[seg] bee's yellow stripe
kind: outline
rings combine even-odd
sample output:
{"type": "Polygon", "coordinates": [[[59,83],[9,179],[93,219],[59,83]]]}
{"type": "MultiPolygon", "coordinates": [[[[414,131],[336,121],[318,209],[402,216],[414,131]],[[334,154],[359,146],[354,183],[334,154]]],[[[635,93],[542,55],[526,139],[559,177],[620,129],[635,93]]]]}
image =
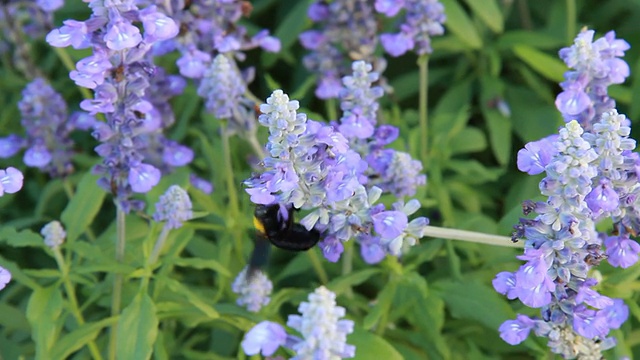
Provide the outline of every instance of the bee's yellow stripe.
{"type": "Polygon", "coordinates": [[[258,218],[254,216],[253,221],[254,226],[259,233],[263,235],[267,234],[263,224],[258,218]]]}

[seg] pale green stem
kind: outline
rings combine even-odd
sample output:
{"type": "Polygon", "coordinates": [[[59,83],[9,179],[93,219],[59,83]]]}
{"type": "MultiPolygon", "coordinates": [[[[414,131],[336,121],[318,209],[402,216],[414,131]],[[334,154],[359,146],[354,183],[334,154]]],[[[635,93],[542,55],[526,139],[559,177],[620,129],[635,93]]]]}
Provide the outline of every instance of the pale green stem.
{"type": "MultiPolygon", "coordinates": [[[[354,245],[352,240],[349,242],[345,243],[345,250],[342,256],[342,275],[346,275],[351,273],[353,268],[354,245]]],[[[345,290],[345,295],[349,298],[353,298],[353,294],[352,287],[350,286],[345,290]]]]}
{"type": "Polygon", "coordinates": [[[326,120],[331,121],[337,121],[338,117],[336,109],[336,103],[335,99],[331,98],[325,101],[325,105],[327,113],[328,119],[326,120]]]}
{"type": "Polygon", "coordinates": [[[521,243],[523,242],[513,243],[510,237],[482,233],[470,231],[444,228],[432,226],[426,226],[422,235],[430,237],[466,241],[490,245],[510,247],[514,247],[516,248],[525,246],[521,243]]]}
{"type": "MultiPolygon", "coordinates": [[[[85,324],[85,321],[79,307],[74,288],[69,278],[69,268],[66,264],[59,247],[56,247],[52,249],[53,251],[54,257],[62,274],[63,285],[64,285],[67,296],[71,305],[71,311],[79,326],[85,324]]],[[[91,340],[88,345],[90,351],[93,359],[101,360],[102,356],[95,342],[91,340]]]]}
{"type": "MultiPolygon", "coordinates": [[[[68,53],[65,48],[52,47],[60,60],[68,71],[72,71],[76,69],[76,67],[73,61],[68,53]]],[[[84,99],[92,99],[94,98],[89,89],[79,86],[77,86],[84,99]]]]}
{"type": "Polygon", "coordinates": [[[240,217],[239,201],[235,184],[229,139],[229,135],[227,129],[227,124],[226,120],[221,120],[221,133],[224,157],[227,188],[227,194],[229,197],[229,203],[230,213],[228,217],[226,217],[232,221],[231,229],[234,229],[233,234],[235,244],[235,248],[238,257],[238,261],[242,262],[243,250],[241,235],[238,231],[235,221],[240,217]]]}
{"type": "Polygon", "coordinates": [[[419,122],[421,143],[420,150],[420,159],[425,167],[426,168],[428,164],[428,114],[427,110],[428,98],[428,68],[429,56],[425,54],[420,56],[418,60],[419,72],[419,122]]]}
{"type": "Polygon", "coordinates": [[[306,252],[308,255],[314,269],[319,278],[321,283],[324,285],[328,283],[329,282],[329,278],[317,254],[316,250],[313,249],[306,252]]]}
{"type": "Polygon", "coordinates": [[[575,0],[566,0],[567,14],[566,24],[567,26],[567,44],[572,44],[573,40],[576,35],[576,23],[577,13],[576,4],[575,0]]]}
{"type": "Polygon", "coordinates": [[[168,227],[166,223],[163,227],[161,232],[157,239],[151,254],[148,259],[147,264],[147,268],[155,264],[168,236],[170,230],[169,225],[168,227]]]}
{"type": "MultiPolygon", "coordinates": [[[[125,213],[121,206],[117,204],[117,214],[116,223],[117,235],[115,253],[116,262],[123,263],[125,254],[126,236],[126,228],[125,213]]],[[[120,273],[115,274],[113,287],[111,315],[116,316],[120,314],[121,308],[121,300],[123,280],[123,275],[120,273]]],[[[111,328],[109,343],[109,360],[115,360],[116,356],[117,346],[116,342],[118,327],[116,321],[111,328]]]]}

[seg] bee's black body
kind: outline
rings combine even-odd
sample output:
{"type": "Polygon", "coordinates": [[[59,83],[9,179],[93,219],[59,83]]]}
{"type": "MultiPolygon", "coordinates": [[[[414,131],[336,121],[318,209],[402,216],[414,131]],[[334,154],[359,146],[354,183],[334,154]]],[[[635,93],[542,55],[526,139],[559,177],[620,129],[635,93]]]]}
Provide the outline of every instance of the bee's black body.
{"type": "Polygon", "coordinates": [[[319,241],[320,234],[316,229],[308,230],[300,224],[294,222],[293,215],[294,208],[283,209],[278,203],[274,205],[257,205],[254,214],[254,224],[256,231],[255,247],[249,265],[250,269],[249,274],[262,267],[267,263],[270,243],[279,248],[292,251],[307,251],[319,241]]]}

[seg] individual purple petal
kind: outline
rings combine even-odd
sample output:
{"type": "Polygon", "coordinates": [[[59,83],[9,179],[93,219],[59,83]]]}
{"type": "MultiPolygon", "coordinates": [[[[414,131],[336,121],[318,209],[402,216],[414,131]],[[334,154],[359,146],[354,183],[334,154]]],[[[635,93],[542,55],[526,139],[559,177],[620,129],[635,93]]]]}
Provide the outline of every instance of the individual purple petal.
{"type": "Polygon", "coordinates": [[[343,244],[334,236],[326,236],[318,245],[322,251],[324,256],[328,261],[333,262],[337,262],[344,250],[343,244]]]}
{"type": "Polygon", "coordinates": [[[168,164],[176,167],[180,166],[184,166],[190,163],[193,159],[194,154],[192,150],[188,147],[177,143],[172,141],[168,141],[165,145],[163,152],[163,160],[168,164]]]}
{"type": "Polygon", "coordinates": [[[303,47],[310,50],[317,50],[326,40],[325,36],[322,32],[315,30],[310,30],[303,32],[299,35],[299,39],[303,47]]]}
{"type": "Polygon", "coordinates": [[[23,159],[24,163],[28,166],[41,168],[49,164],[52,160],[52,156],[48,149],[41,145],[36,145],[29,148],[25,151],[23,159]]]}
{"type": "Polygon", "coordinates": [[[5,193],[14,193],[18,191],[22,188],[23,184],[23,175],[17,168],[9,167],[5,170],[0,170],[0,197],[5,193]]]}
{"type": "Polygon", "coordinates": [[[52,30],[46,37],[46,41],[52,46],[57,47],[66,47],[70,45],[75,49],[82,49],[90,46],[87,25],[83,22],[72,20],[65,20],[61,28],[52,30]]]}
{"type": "Polygon", "coordinates": [[[535,175],[543,172],[552,159],[558,152],[554,144],[557,138],[557,135],[552,135],[539,140],[531,142],[526,144],[524,149],[519,150],[517,157],[517,165],[519,170],[530,175],[535,175]]]}
{"type": "Polygon", "coordinates": [[[312,21],[317,22],[323,21],[329,17],[329,8],[327,4],[320,2],[313,2],[309,7],[307,11],[307,15],[312,21]]]}
{"type": "Polygon", "coordinates": [[[623,235],[607,237],[604,242],[604,246],[606,247],[606,254],[608,258],[608,262],[613,266],[618,267],[627,268],[635,264],[638,260],[638,255],[640,252],[640,245],[635,241],[629,238],[628,234],[623,235]]]}
{"type": "Polygon", "coordinates": [[[211,194],[213,191],[213,187],[212,183],[208,181],[193,174],[190,174],[190,182],[193,186],[206,194],[211,194]]]}
{"type": "Polygon", "coordinates": [[[398,57],[404,54],[408,51],[413,49],[415,45],[412,38],[406,34],[402,33],[396,34],[384,34],[380,35],[380,40],[383,47],[386,52],[390,55],[394,57],[398,57]]]}
{"type": "Polygon", "coordinates": [[[500,336],[504,341],[511,345],[516,345],[520,343],[526,339],[534,325],[533,320],[523,315],[518,315],[515,320],[508,320],[503,323],[499,328],[500,336]]]}
{"type": "Polygon", "coordinates": [[[142,37],[138,28],[122,20],[118,20],[113,22],[106,34],[104,36],[105,43],[110,49],[118,51],[135,47],[142,41],[142,37]]]}
{"type": "Polygon", "coordinates": [[[551,293],[555,288],[555,283],[547,277],[539,284],[531,287],[522,287],[516,281],[516,291],[521,302],[526,305],[530,307],[538,308],[547,305],[551,302],[551,293]]]}
{"type": "Polygon", "coordinates": [[[585,338],[592,339],[596,337],[605,336],[609,333],[609,328],[605,317],[596,316],[596,312],[583,306],[578,306],[573,313],[573,326],[576,332],[585,338]]]}
{"type": "Polygon", "coordinates": [[[383,247],[380,243],[380,239],[376,237],[369,235],[365,235],[360,238],[361,251],[361,255],[364,261],[368,264],[377,264],[385,258],[386,254],[383,247]]]}
{"type": "Polygon", "coordinates": [[[145,41],[150,41],[165,40],[173,38],[178,34],[179,29],[174,20],[163,14],[158,11],[155,5],[152,5],[139,12],[140,20],[142,21],[145,32],[145,41]]]}
{"type": "Polygon", "coordinates": [[[211,60],[211,56],[208,54],[193,48],[190,52],[184,53],[180,59],[176,63],[179,69],[180,74],[188,78],[198,78],[202,77],[209,64],[211,60]]]}
{"type": "Polygon", "coordinates": [[[160,179],[161,175],[160,171],[152,165],[146,164],[140,164],[136,166],[131,168],[129,172],[128,179],[130,185],[133,192],[142,193],[146,193],[158,183],[160,179]]]}
{"type": "Polygon", "coordinates": [[[510,272],[499,272],[493,280],[492,283],[495,290],[500,293],[507,296],[508,299],[512,300],[517,297],[515,275],[510,272]]]}
{"type": "Polygon", "coordinates": [[[318,87],[315,91],[316,96],[321,99],[325,99],[334,98],[338,97],[340,91],[342,87],[341,81],[337,78],[331,77],[324,77],[319,82],[318,87]]]}
{"type": "Polygon", "coordinates": [[[0,158],[7,158],[12,156],[16,154],[22,148],[26,145],[25,140],[17,135],[13,134],[6,137],[0,139],[0,158]]]}
{"type": "Polygon", "coordinates": [[[603,212],[608,212],[617,209],[620,204],[619,196],[613,188],[608,180],[603,178],[599,182],[585,198],[585,200],[589,208],[596,214],[603,212]]]}
{"type": "Polygon", "coordinates": [[[6,269],[0,266],[0,290],[4,289],[11,279],[11,273],[6,269]]]}
{"type": "Polygon", "coordinates": [[[245,354],[252,356],[260,353],[264,356],[272,356],[279,347],[285,344],[287,337],[286,331],[283,326],[277,323],[268,321],[263,321],[256,325],[246,333],[242,342],[241,345],[245,354]]]}
{"type": "Polygon", "coordinates": [[[577,115],[585,110],[591,105],[591,101],[588,95],[584,91],[580,89],[573,90],[569,89],[571,90],[566,90],[560,93],[556,98],[555,104],[559,111],[566,114],[571,115],[577,115]]]}
{"type": "Polygon", "coordinates": [[[403,8],[405,4],[405,0],[376,0],[374,5],[377,12],[381,13],[388,17],[393,17],[403,8]]]}
{"type": "Polygon", "coordinates": [[[622,299],[613,299],[613,304],[598,313],[601,314],[606,318],[609,328],[614,329],[618,329],[627,319],[629,315],[629,309],[622,299]]]}
{"type": "Polygon", "coordinates": [[[407,226],[408,224],[408,220],[407,215],[399,211],[383,211],[372,216],[374,228],[381,237],[385,239],[393,239],[401,235],[407,226]]]}

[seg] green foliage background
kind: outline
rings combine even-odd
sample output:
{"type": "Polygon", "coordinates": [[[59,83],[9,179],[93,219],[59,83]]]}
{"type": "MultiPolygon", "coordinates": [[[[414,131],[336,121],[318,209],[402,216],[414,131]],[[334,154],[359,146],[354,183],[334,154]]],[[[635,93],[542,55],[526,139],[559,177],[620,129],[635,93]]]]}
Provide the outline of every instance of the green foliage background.
{"type": "MultiPolygon", "coordinates": [[[[168,177],[146,195],[147,213],[127,215],[127,244],[125,264],[114,261],[115,211],[111,197],[98,188],[89,168],[99,160],[92,150],[96,144],[88,134],[77,134],[76,173],[64,180],[54,180],[21,164],[21,156],[0,161],[0,168],[15,166],[26,172],[23,191],[0,198],[0,265],[12,271],[14,279],[0,294],[0,359],[91,359],[88,345],[91,341],[106,355],[110,327],[118,323],[119,359],[243,359],[239,344],[245,331],[259,321],[267,319],[283,323],[314,288],[322,284],[338,294],[337,300],[357,326],[347,342],[357,346],[356,359],[551,359],[545,340],[532,337],[519,346],[509,346],[498,337],[497,326],[517,313],[537,313],[494,292],[490,280],[500,271],[514,271],[520,264],[517,249],[425,237],[402,261],[388,258],[376,267],[364,264],[354,248],[353,264],[326,262],[317,248],[300,255],[274,249],[267,269],[275,290],[270,304],[256,315],[237,307],[230,283],[245,265],[252,248],[252,205],[239,183],[250,175],[252,155],[244,139],[230,138],[232,170],[223,163],[219,121],[206,114],[193,86],[172,102],[177,119],[169,137],[191,146],[197,154],[191,168],[214,183],[215,191],[211,196],[189,189],[199,217],[171,233],[159,266],[152,271],[143,265],[161,227],[148,219],[159,196],[173,183],[188,187],[188,172],[183,169],[168,177]],[[43,244],[38,230],[50,220],[61,220],[68,233],[67,243],[63,247],[64,267],[43,244]],[[123,313],[113,317],[109,311],[114,274],[124,275],[123,313]],[[74,291],[86,323],[80,325],[74,316],[69,294],[74,291]]],[[[508,236],[520,215],[520,202],[540,198],[537,185],[540,179],[517,172],[514,155],[525,143],[555,132],[563,120],[553,104],[566,66],[557,58],[557,50],[570,44],[583,25],[595,30],[600,37],[611,29],[633,46],[625,58],[633,72],[627,83],[610,89],[620,112],[628,115],[635,127],[640,116],[640,0],[536,0],[443,0],[447,15],[445,36],[433,40],[434,52],[429,61],[429,152],[423,160],[429,183],[417,196],[433,225],[508,236]],[[494,105],[502,98],[511,108],[511,117],[503,116],[494,105]]],[[[256,65],[257,75],[251,91],[263,100],[277,87],[301,102],[302,110],[315,120],[327,119],[326,104],[313,97],[315,79],[302,66],[304,51],[297,41],[298,34],[312,26],[305,14],[310,0],[256,0],[251,18],[242,22],[251,32],[266,26],[280,38],[284,47],[278,55],[251,51],[242,67],[256,65]]],[[[418,121],[418,71],[416,55],[391,58],[385,75],[396,92],[383,98],[381,122],[399,126],[402,136],[392,145],[420,159],[418,121]]],[[[618,340],[618,347],[606,353],[608,358],[640,356],[638,289],[639,264],[623,271],[604,265],[598,269],[603,279],[599,290],[606,295],[624,298],[632,312],[627,323],[613,334],[618,340]]],[[[28,81],[5,53],[0,70],[0,136],[22,132],[17,104],[28,81]]],[[[31,44],[31,56],[37,65],[74,110],[82,97],[56,52],[40,39],[31,44]]],[[[90,15],[85,2],[69,1],[56,15],[56,25],[69,18],[84,20],[90,15]]],[[[176,74],[175,57],[167,56],[160,62],[176,74]]],[[[88,51],[65,50],[74,62],[87,55],[88,51]]]]}

